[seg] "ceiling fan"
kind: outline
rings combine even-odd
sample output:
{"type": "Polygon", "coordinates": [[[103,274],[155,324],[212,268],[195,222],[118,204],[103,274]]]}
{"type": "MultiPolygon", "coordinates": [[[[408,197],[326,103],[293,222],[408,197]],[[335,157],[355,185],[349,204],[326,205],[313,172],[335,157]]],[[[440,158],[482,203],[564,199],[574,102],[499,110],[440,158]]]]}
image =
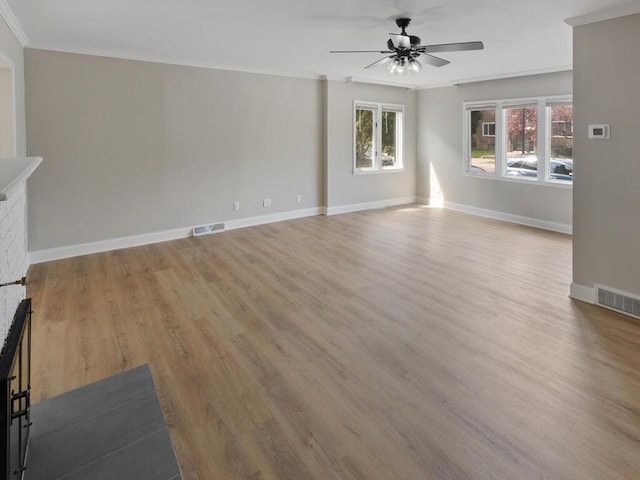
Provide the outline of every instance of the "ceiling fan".
{"type": "Polygon", "coordinates": [[[380,53],[387,56],[364,67],[366,69],[379,65],[387,64],[388,70],[394,74],[400,74],[408,72],[415,73],[419,72],[422,67],[418,57],[426,63],[436,67],[443,67],[451,62],[431,54],[457,51],[480,50],[484,49],[484,44],[480,41],[427,45],[420,45],[421,41],[419,37],[407,34],[406,29],[412,19],[406,18],[397,18],[396,23],[402,33],[389,33],[393,37],[387,40],[388,50],[375,50],[363,51],[345,50],[333,51],[329,53],[380,53]]]}

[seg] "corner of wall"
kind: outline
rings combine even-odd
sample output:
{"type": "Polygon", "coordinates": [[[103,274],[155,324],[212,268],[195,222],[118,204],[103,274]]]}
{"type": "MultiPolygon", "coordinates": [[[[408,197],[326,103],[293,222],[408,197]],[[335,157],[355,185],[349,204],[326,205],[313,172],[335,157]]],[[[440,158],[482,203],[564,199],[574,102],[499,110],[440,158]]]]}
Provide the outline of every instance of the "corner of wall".
{"type": "Polygon", "coordinates": [[[576,284],[575,282],[570,284],[570,298],[578,300],[591,304],[595,304],[595,289],[584,285],[576,284]]]}

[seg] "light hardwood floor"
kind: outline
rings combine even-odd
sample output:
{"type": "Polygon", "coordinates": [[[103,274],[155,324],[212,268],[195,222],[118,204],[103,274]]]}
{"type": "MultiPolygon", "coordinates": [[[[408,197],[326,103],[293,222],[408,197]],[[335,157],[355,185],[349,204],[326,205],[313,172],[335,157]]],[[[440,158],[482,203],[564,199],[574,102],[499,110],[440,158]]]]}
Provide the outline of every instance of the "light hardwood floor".
{"type": "Polygon", "coordinates": [[[35,402],[144,363],[150,363],[184,479],[501,479],[616,480],[640,478],[640,321],[568,299],[571,276],[571,240],[568,236],[427,207],[414,206],[303,219],[36,265],[29,270],[28,293],[33,299],[33,398],[35,402]]]}

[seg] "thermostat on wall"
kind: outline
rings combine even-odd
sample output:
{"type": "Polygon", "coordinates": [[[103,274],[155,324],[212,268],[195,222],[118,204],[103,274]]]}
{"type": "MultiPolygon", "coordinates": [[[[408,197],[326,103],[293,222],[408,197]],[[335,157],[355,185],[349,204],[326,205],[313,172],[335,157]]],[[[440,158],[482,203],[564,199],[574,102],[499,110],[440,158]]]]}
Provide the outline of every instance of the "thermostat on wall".
{"type": "Polygon", "coordinates": [[[610,125],[606,124],[602,125],[589,125],[588,129],[588,139],[610,139],[610,125]]]}

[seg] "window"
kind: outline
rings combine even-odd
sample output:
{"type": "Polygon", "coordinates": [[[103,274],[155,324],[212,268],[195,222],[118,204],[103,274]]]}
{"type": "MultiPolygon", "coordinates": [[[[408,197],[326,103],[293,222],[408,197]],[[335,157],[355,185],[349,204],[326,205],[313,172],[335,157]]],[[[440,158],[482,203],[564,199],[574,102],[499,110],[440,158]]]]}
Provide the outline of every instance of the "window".
{"type": "Polygon", "coordinates": [[[375,127],[375,111],[370,108],[360,107],[356,107],[355,122],[355,163],[356,169],[372,168],[374,164],[375,127]]]}
{"type": "Polygon", "coordinates": [[[573,131],[572,122],[563,120],[552,120],[552,137],[559,136],[563,136],[572,135],[573,131]]]}
{"type": "Polygon", "coordinates": [[[547,116],[550,120],[551,124],[551,135],[549,141],[549,156],[550,160],[549,179],[554,180],[562,180],[571,182],[573,178],[573,108],[571,103],[552,102],[546,105],[547,116]]]}
{"type": "Polygon", "coordinates": [[[487,172],[491,173],[495,172],[495,118],[496,116],[495,107],[488,107],[471,110],[469,117],[471,130],[470,141],[471,150],[470,165],[470,171],[477,173],[482,173],[487,172]],[[478,131],[481,125],[482,130],[478,131]]]}
{"type": "Polygon", "coordinates": [[[402,142],[403,106],[364,102],[354,102],[354,173],[378,172],[388,170],[402,170],[402,142]]]}
{"type": "Polygon", "coordinates": [[[465,169],[467,173],[483,175],[490,178],[500,178],[570,184],[573,178],[573,112],[571,99],[567,97],[541,97],[536,99],[522,100],[500,100],[484,104],[468,103],[464,105],[465,117],[465,169]]]}
{"type": "Polygon", "coordinates": [[[506,174],[510,176],[515,176],[527,178],[537,178],[538,152],[538,112],[537,105],[531,105],[512,107],[503,107],[506,130],[506,174]]]}
{"type": "Polygon", "coordinates": [[[488,137],[495,137],[495,122],[483,122],[482,127],[483,125],[483,134],[481,135],[488,137]]]}

